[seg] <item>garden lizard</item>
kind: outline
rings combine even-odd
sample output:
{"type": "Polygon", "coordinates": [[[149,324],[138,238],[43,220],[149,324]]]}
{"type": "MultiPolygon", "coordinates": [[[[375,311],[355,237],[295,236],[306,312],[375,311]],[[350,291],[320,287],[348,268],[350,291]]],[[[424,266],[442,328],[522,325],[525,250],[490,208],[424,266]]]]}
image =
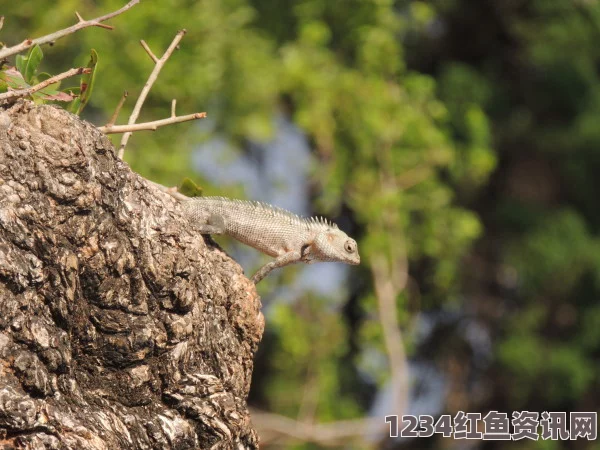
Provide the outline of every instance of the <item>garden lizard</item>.
{"type": "Polygon", "coordinates": [[[304,218],[288,211],[265,203],[231,199],[220,197],[199,197],[189,198],[177,193],[177,197],[185,214],[189,219],[198,225],[202,234],[225,234],[270,256],[276,258],[262,267],[251,277],[255,285],[274,269],[298,262],[312,263],[317,262],[341,262],[354,265],[361,263],[356,241],[349,237],[334,224],[321,217],[304,218]]]}

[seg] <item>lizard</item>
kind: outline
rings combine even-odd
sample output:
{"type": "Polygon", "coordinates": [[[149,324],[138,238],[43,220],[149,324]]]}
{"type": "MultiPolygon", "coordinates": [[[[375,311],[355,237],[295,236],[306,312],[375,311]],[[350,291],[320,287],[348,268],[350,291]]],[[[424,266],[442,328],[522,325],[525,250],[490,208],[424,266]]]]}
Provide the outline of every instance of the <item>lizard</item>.
{"type": "Polygon", "coordinates": [[[302,217],[284,209],[260,202],[216,197],[189,197],[170,191],[171,195],[178,199],[185,216],[199,227],[201,233],[214,235],[225,234],[274,258],[263,266],[250,278],[256,285],[273,270],[293,263],[304,262],[309,264],[317,262],[341,262],[354,265],[361,263],[356,241],[339,229],[337,225],[321,217],[302,217]]]}

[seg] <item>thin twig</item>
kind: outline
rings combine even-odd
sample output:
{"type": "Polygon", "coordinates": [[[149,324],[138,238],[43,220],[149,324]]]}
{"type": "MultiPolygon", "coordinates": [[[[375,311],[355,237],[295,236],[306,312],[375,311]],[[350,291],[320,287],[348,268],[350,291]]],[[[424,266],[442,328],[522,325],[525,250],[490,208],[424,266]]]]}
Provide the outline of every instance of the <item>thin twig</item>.
{"type": "MultiPolygon", "coordinates": [[[[178,32],[170,45],[160,59],[156,61],[155,66],[140,94],[128,121],[128,125],[133,125],[136,121],[145,100],[152,86],[156,80],[161,70],[165,63],[174,51],[185,34],[187,30],[183,29],[178,32]]],[[[122,137],[118,153],[119,158],[123,158],[125,148],[132,132],[126,132],[122,137]]]]}
{"type": "Polygon", "coordinates": [[[80,67],[82,68],[75,68],[47,79],[47,80],[25,89],[13,90],[0,94],[0,101],[15,98],[28,96],[47,87],[48,86],[64,79],[77,75],[91,73],[92,69],[80,67]]]}
{"type": "Polygon", "coordinates": [[[5,16],[0,16],[0,31],[3,27],[5,16]]]}
{"type": "Polygon", "coordinates": [[[160,127],[171,124],[183,122],[200,119],[206,117],[206,112],[197,113],[181,116],[177,116],[159,120],[137,124],[117,125],[108,125],[97,128],[101,131],[106,134],[130,133],[138,131],[149,130],[154,131],[160,127]]]}
{"type": "Polygon", "coordinates": [[[78,23],[69,27],[36,39],[27,39],[21,43],[11,47],[7,47],[0,50],[0,60],[19,53],[36,44],[40,45],[53,42],[60,38],[73,33],[81,29],[92,26],[104,27],[101,23],[125,12],[141,1],[139,0],[131,0],[131,1],[118,10],[91,20],[84,20],[77,14],[79,21],[78,23]]]}
{"type": "Polygon", "coordinates": [[[171,117],[176,117],[176,99],[173,99],[171,105],[171,117]]]}
{"type": "Polygon", "coordinates": [[[158,59],[151,50],[147,44],[144,40],[140,40],[140,43],[144,49],[153,61],[156,64],[158,61],[158,59]]]}
{"type": "Polygon", "coordinates": [[[125,101],[128,96],[128,91],[124,91],[124,92],[113,114],[108,122],[105,126],[105,128],[108,127],[112,127],[116,121],[118,117],[119,113],[123,106],[125,101]]]}
{"type": "Polygon", "coordinates": [[[167,187],[158,183],[152,181],[147,179],[145,179],[147,183],[154,187],[180,201],[187,201],[191,198],[184,195],[178,192],[178,188],[176,186],[172,187],[167,187]]]}

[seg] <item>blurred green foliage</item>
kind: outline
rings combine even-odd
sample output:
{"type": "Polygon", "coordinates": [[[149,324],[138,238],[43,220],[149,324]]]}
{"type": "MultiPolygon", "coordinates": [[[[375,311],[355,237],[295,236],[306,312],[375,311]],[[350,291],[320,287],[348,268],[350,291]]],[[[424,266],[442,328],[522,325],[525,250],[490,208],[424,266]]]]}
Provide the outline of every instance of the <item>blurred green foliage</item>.
{"type": "MultiPolygon", "coordinates": [[[[409,264],[409,285],[398,297],[399,323],[410,331],[415,312],[445,308],[466,310],[485,326],[493,342],[491,367],[479,375],[486,392],[483,396],[470,395],[461,403],[448,403],[448,412],[500,410],[596,410],[600,405],[600,307],[597,300],[600,289],[598,178],[600,167],[600,45],[600,4],[592,1],[543,0],[507,2],[352,0],[341,1],[205,0],[173,0],[141,4],[110,22],[116,30],[87,29],[45,48],[44,70],[57,73],[88,59],[94,47],[102,60],[84,117],[100,125],[109,118],[125,89],[131,95],[117,123],[125,122],[153,64],[137,42],[142,38],[160,56],[179,28],[189,32],[165,66],[144,107],[139,122],[167,117],[171,99],[177,98],[179,114],[208,111],[208,125],[182,124],[132,136],[125,157],[134,170],[153,180],[173,186],[189,175],[189,153],[200,143],[217,135],[242,150],[249,141],[267,142],[273,135],[274,113],[284,111],[309,135],[317,163],[310,175],[314,189],[314,212],[350,222],[359,240],[363,264],[353,271],[343,310],[334,312],[325,300],[308,293],[297,303],[277,303],[269,316],[260,372],[252,396],[259,407],[283,414],[332,421],[365,415],[375,389],[389,380],[373,288],[371,262],[374,255],[384,255],[389,263],[406,258],[409,264]]],[[[19,40],[52,32],[73,22],[76,9],[87,19],[121,7],[124,1],[107,0],[100,6],[73,0],[45,1],[6,4],[3,39],[19,40]]],[[[408,337],[412,354],[446,366],[460,353],[452,348],[421,355],[408,337]]],[[[213,186],[201,180],[207,194],[239,193],[239,187],[213,186]]],[[[550,443],[538,443],[535,448],[551,448],[550,443]]],[[[451,383],[455,372],[446,372],[451,383]]]]}

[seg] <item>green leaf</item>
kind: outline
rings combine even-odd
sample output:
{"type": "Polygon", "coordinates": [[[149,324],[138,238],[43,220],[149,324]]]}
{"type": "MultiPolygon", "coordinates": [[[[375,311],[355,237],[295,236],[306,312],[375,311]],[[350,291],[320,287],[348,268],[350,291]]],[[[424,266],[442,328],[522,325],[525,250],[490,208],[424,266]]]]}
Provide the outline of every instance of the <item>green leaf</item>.
{"type": "Polygon", "coordinates": [[[73,100],[74,96],[68,93],[58,91],[54,84],[48,87],[37,92],[33,95],[34,101],[39,100],[42,102],[51,101],[69,102],[73,100]]]}
{"type": "Polygon", "coordinates": [[[23,73],[24,75],[27,62],[27,58],[22,55],[17,55],[16,58],[16,68],[22,75],[23,73]]]}
{"type": "Polygon", "coordinates": [[[25,80],[29,83],[33,80],[35,74],[43,58],[43,53],[39,45],[36,44],[30,51],[28,56],[28,60],[26,68],[24,75],[25,80]]]}
{"type": "Polygon", "coordinates": [[[92,48],[90,59],[86,67],[92,70],[90,71],[92,72],[82,75],[80,83],[80,95],[71,104],[69,109],[73,114],[79,115],[87,104],[91,96],[94,84],[98,59],[98,53],[92,48]]]}
{"type": "Polygon", "coordinates": [[[202,195],[203,189],[199,186],[194,183],[190,178],[184,178],[179,187],[177,191],[189,197],[198,197],[202,195]]]}
{"type": "Polygon", "coordinates": [[[31,84],[33,80],[38,67],[40,63],[43,58],[43,53],[40,47],[37,44],[31,48],[27,56],[25,57],[18,55],[16,59],[16,65],[17,69],[23,76],[26,82],[31,84]]]}
{"type": "Polygon", "coordinates": [[[7,92],[9,87],[14,90],[24,89],[30,87],[28,83],[26,83],[21,73],[13,67],[9,67],[4,70],[0,71],[0,92],[7,92]]]}

